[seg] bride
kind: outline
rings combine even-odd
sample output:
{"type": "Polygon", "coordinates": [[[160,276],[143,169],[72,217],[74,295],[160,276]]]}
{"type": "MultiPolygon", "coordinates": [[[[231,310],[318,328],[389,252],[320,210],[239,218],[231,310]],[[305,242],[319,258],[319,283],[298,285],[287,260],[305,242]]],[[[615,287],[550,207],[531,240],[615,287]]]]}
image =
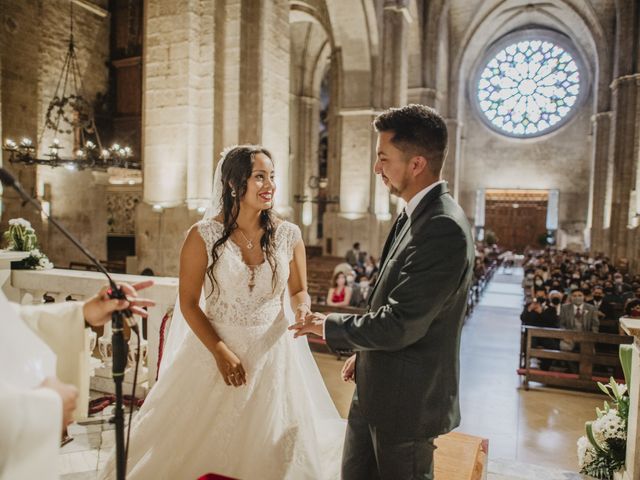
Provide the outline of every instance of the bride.
{"type": "MultiPolygon", "coordinates": [[[[272,209],[275,190],[273,161],[269,152],[260,146],[242,145],[226,150],[216,169],[211,205],[204,218],[190,229],[180,255],[179,295],[161,365],[159,377],[134,421],[127,468],[129,479],[195,479],[207,473],[216,473],[240,479],[338,479],[345,428],[325,387],[305,340],[295,340],[286,332],[289,324],[310,312],[310,298],[307,292],[305,249],[298,226],[277,218],[272,209]]],[[[111,456],[100,478],[115,478],[115,465],[111,456]]]]}

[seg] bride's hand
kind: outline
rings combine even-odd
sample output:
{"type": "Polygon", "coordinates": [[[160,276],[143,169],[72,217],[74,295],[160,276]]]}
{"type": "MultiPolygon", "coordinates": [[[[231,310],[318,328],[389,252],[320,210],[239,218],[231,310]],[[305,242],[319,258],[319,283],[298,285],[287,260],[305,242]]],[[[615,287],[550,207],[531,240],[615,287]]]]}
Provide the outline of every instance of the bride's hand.
{"type": "Polygon", "coordinates": [[[296,323],[300,322],[304,323],[304,321],[307,315],[311,313],[310,307],[306,304],[302,303],[296,307],[295,315],[296,323]]]}
{"type": "Polygon", "coordinates": [[[244,369],[240,360],[223,342],[219,342],[215,347],[214,356],[218,368],[225,382],[229,386],[233,385],[233,386],[238,387],[246,384],[246,374],[244,369]]]}
{"type": "Polygon", "coordinates": [[[348,358],[343,366],[342,371],[342,377],[343,381],[348,382],[350,381],[355,382],[355,372],[356,356],[355,354],[348,358]]]}

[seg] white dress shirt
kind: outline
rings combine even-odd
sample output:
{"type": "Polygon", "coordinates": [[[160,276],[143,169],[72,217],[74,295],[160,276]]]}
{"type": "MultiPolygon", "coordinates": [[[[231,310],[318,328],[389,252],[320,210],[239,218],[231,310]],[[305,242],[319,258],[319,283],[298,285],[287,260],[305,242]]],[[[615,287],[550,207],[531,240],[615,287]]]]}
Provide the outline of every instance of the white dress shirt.
{"type": "Polygon", "coordinates": [[[405,208],[406,214],[410,217],[417,207],[423,198],[432,190],[437,186],[445,182],[444,180],[440,180],[431,184],[425,188],[414,195],[408,202],[405,208]]]}

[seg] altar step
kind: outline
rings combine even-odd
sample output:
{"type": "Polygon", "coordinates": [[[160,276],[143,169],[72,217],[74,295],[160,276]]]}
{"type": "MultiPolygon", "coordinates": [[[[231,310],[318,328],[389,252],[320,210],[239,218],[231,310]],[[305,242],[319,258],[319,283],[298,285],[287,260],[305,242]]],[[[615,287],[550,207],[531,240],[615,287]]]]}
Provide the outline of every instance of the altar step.
{"type": "Polygon", "coordinates": [[[574,472],[535,465],[509,460],[502,459],[488,460],[489,441],[482,438],[457,432],[452,432],[438,438],[436,442],[437,449],[435,453],[435,480],[589,480],[591,477],[574,472]]]}
{"type": "Polygon", "coordinates": [[[544,467],[510,460],[498,459],[494,460],[490,460],[488,466],[488,476],[487,480],[591,480],[592,477],[569,471],[544,467]]]}
{"type": "Polygon", "coordinates": [[[483,480],[487,479],[488,440],[478,437],[457,432],[452,432],[435,439],[437,448],[435,452],[434,465],[435,480],[483,480]]]}

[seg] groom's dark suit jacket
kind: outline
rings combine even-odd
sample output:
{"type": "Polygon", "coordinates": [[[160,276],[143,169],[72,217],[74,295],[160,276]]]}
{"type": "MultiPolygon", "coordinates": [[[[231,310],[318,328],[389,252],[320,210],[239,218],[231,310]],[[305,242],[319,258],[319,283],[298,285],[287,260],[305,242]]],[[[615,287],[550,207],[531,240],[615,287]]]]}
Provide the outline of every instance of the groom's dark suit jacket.
{"type": "Polygon", "coordinates": [[[446,184],[439,184],[424,197],[393,242],[393,229],[384,247],[380,274],[369,299],[369,311],[364,315],[332,314],[327,317],[324,335],[329,346],[335,349],[352,349],[358,352],[356,367],[356,389],[360,408],[367,421],[382,431],[403,436],[433,437],[451,430],[460,424],[458,389],[459,379],[459,344],[474,263],[474,247],[468,222],[462,209],[449,194],[446,184]]]}

